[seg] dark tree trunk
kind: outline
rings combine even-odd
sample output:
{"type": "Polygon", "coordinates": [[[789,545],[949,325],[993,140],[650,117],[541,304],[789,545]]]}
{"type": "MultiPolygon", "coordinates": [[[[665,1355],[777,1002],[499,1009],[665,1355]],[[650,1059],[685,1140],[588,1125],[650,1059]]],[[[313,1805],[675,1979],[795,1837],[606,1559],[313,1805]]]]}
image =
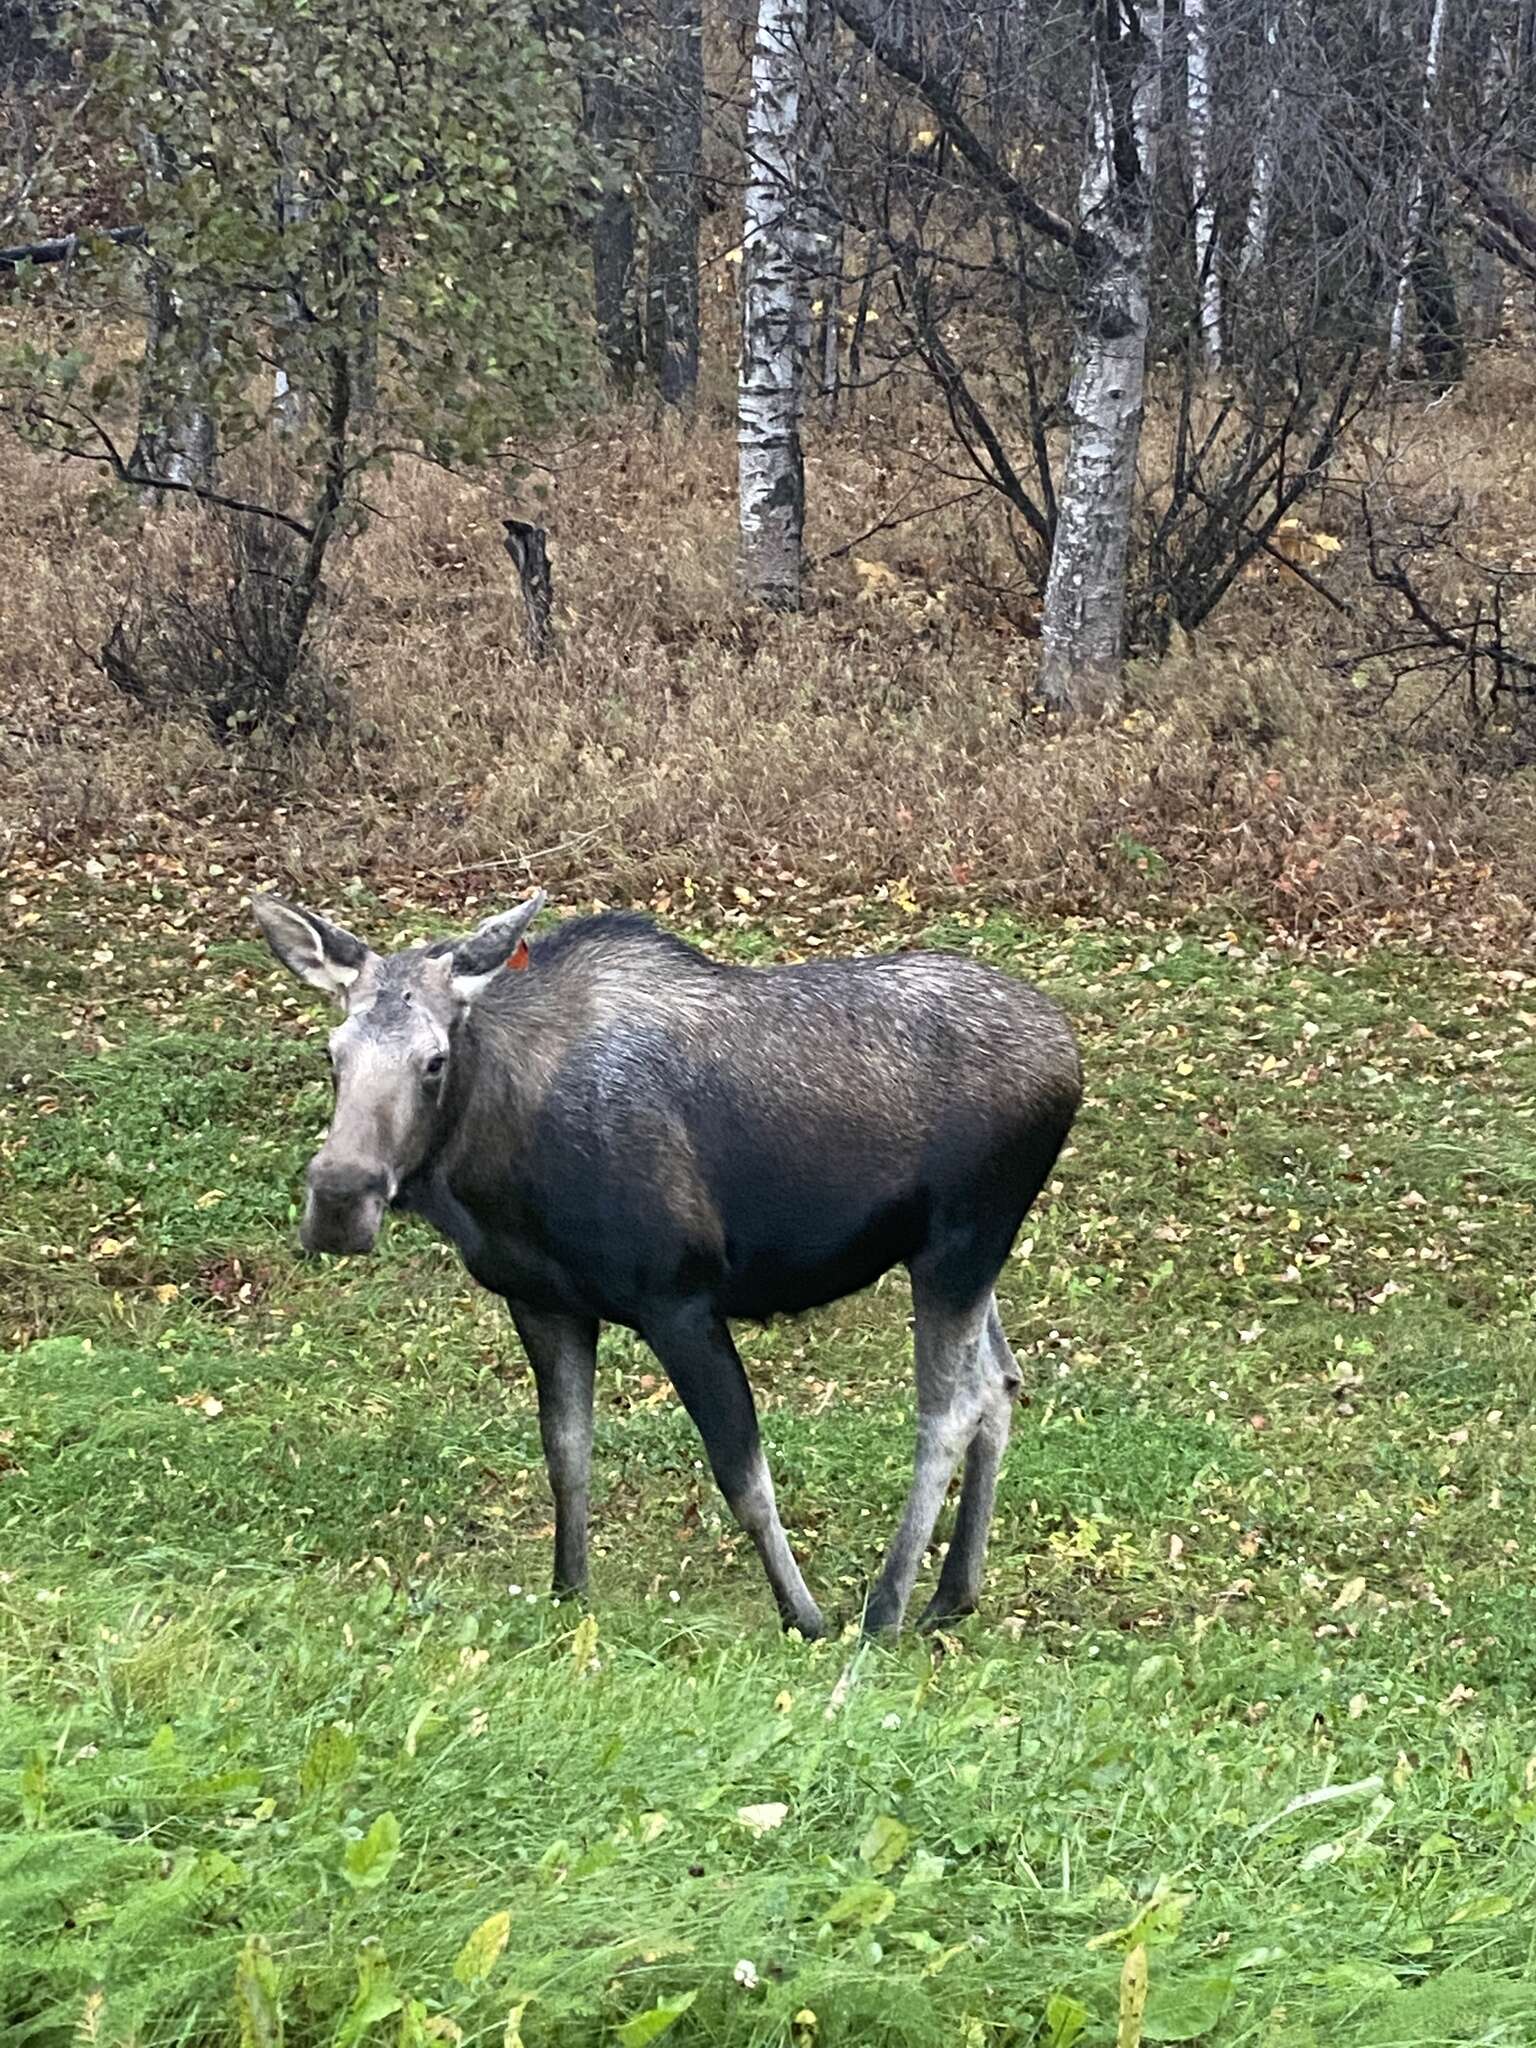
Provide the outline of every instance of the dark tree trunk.
{"type": "Polygon", "coordinates": [[[352,371],[353,386],[352,403],[356,416],[372,416],[378,403],[379,330],[381,310],[381,267],[378,247],[370,241],[359,248],[354,287],[354,330],[356,339],[352,371]]]}
{"type": "Polygon", "coordinates": [[[696,391],[699,368],[699,241],[703,120],[702,0],[658,0],[659,55],[655,134],[652,156],[652,203],[647,300],[647,352],[662,400],[675,406],[688,403],[696,391]]]}
{"type": "Polygon", "coordinates": [[[552,586],[545,529],[535,524],[512,518],[503,519],[506,549],[516,569],[525,609],[525,624],[528,647],[535,660],[541,660],[548,650],[552,604],[552,586]]]}
{"type": "Polygon", "coordinates": [[[587,136],[598,157],[601,190],[590,230],[594,285],[594,309],[599,345],[621,390],[630,387],[641,358],[641,337],[634,299],[636,243],[634,209],[630,186],[629,93],[624,82],[622,31],[618,0],[581,0],[586,49],[582,77],[583,115],[587,136]]]}
{"type": "Polygon", "coordinates": [[[1449,390],[1462,381],[1465,373],[1465,344],[1455,282],[1446,253],[1436,200],[1432,196],[1410,271],[1418,318],[1418,344],[1426,378],[1438,394],[1449,390]]]}
{"type": "Polygon", "coordinates": [[[878,237],[872,232],[866,240],[855,310],[851,325],[847,362],[847,375],[849,386],[856,389],[862,378],[864,344],[875,284],[879,257],[878,237]]]}

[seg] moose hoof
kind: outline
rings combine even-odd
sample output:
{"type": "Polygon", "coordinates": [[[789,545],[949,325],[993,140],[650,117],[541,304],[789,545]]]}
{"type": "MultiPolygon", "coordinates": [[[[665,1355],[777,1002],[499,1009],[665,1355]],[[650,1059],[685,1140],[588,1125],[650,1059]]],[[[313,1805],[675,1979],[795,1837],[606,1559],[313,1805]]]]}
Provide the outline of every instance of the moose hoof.
{"type": "Polygon", "coordinates": [[[973,1596],[950,1598],[936,1594],[919,1617],[917,1628],[923,1632],[931,1632],[958,1622],[974,1614],[977,1609],[977,1599],[973,1596]]]}
{"type": "Polygon", "coordinates": [[[827,1633],[827,1626],[819,1610],[813,1606],[802,1613],[783,1617],[783,1626],[786,1633],[796,1632],[807,1642],[821,1640],[827,1633]]]}

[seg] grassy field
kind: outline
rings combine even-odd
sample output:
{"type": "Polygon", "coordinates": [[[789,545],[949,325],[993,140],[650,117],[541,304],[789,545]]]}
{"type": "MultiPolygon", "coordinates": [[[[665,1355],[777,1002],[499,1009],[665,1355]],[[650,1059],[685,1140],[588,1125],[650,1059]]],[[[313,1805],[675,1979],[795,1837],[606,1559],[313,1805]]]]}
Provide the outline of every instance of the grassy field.
{"type": "MultiPolygon", "coordinates": [[[[529,1388],[506,1320],[419,1225],[397,1222],[372,1262],[298,1262],[291,1247],[296,1180],[328,1101],[320,1019],[239,926],[236,883],[143,866],[9,879],[0,1031],[0,1947],[0,2037],[19,2048],[83,2042],[277,2048],[598,2042],[1081,2048],[1187,2041],[1251,2048],[1527,2043],[1536,2037],[1536,1208],[1536,981],[1391,950],[1331,960],[1274,953],[1254,936],[952,920],[927,932],[1041,979],[1080,1022],[1091,1090],[1075,1143],[1006,1275],[1003,1309],[1029,1382],[1004,1477],[986,1610],[953,1635],[877,1649],[781,1640],[754,1560],[713,1494],[695,1437],[648,1356],[620,1332],[602,1350],[592,1612],[547,1600],[551,1527],[529,1388]]],[[[744,1339],[790,1526],[817,1594],[852,1618],[905,1490],[912,1432],[903,1283],[744,1339]]],[[[721,926],[707,942],[740,957],[917,936],[889,904],[783,927],[721,926]]],[[[380,939],[422,924],[410,906],[358,900],[352,919],[380,939]]]]}

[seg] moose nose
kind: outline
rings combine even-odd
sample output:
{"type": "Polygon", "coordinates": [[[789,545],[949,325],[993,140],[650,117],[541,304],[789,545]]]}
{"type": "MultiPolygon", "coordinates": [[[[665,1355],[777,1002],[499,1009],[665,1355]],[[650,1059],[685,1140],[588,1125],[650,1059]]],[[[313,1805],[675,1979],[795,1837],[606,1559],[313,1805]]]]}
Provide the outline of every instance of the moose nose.
{"type": "Polygon", "coordinates": [[[391,1191],[388,1177],[381,1171],[364,1164],[326,1158],[322,1153],[312,1161],[308,1170],[309,1189],[314,1199],[327,1207],[338,1208],[361,1204],[387,1202],[391,1191]]]}
{"type": "Polygon", "coordinates": [[[308,1173],[309,1190],[298,1237],[304,1251],[361,1254],[371,1251],[385,1208],[394,1188],[387,1173],[366,1165],[321,1156],[312,1161],[308,1173]]]}

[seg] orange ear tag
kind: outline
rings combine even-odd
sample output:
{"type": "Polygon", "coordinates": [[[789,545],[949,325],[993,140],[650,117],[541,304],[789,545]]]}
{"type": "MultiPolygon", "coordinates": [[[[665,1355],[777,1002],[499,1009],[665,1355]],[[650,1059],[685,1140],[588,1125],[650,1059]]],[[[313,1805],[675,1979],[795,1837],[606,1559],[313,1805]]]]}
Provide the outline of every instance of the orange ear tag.
{"type": "Polygon", "coordinates": [[[520,941],[505,962],[506,968],[513,971],[523,971],[529,966],[530,953],[526,941],[520,941]]]}

